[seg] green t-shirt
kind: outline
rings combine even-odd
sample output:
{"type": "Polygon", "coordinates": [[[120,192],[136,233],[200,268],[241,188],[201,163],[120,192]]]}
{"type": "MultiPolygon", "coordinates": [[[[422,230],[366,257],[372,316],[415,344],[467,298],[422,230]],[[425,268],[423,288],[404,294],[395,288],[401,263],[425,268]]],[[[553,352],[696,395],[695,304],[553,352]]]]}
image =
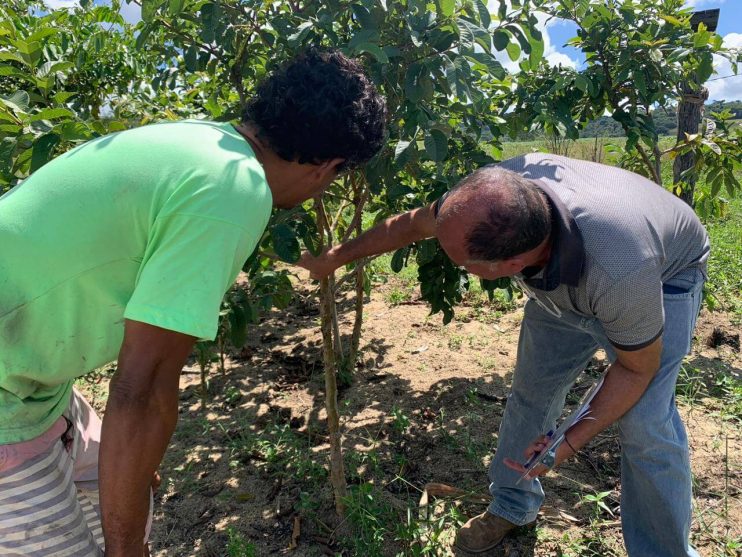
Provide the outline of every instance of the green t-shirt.
{"type": "Polygon", "coordinates": [[[151,125],[98,138],[56,158],[0,199],[0,444],[30,440],[48,429],[66,408],[74,379],[117,358],[122,340],[124,317],[205,339],[215,338],[221,299],[261,237],[270,216],[273,200],[262,169],[247,141],[229,124],[203,121],[186,121],[151,125]]]}

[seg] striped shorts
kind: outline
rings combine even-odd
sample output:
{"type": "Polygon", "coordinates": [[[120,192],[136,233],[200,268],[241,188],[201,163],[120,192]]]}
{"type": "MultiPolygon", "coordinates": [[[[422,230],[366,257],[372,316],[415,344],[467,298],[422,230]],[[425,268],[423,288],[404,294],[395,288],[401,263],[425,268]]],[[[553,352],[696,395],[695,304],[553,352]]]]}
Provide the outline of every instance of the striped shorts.
{"type": "MultiPolygon", "coordinates": [[[[102,557],[104,546],[100,517],[98,490],[98,452],[100,440],[101,421],[92,408],[77,390],[73,390],[70,405],[62,417],[45,433],[33,440],[21,443],[0,446],[0,556],[5,557],[66,557],[102,557]]],[[[149,536],[152,517],[151,503],[145,539],[149,536]]]]}

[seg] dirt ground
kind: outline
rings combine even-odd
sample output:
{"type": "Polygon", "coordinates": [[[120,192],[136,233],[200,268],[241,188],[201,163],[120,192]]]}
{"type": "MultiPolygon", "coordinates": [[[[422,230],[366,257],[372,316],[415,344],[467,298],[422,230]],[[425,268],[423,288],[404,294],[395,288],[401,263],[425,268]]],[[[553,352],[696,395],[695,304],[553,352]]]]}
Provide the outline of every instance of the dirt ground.
{"type": "MultiPolygon", "coordinates": [[[[157,497],[152,544],[156,556],[326,555],[367,555],[343,536],[352,536],[347,524],[338,524],[325,471],[327,449],[318,315],[314,302],[298,298],[290,308],[270,313],[251,333],[243,351],[228,358],[225,376],[212,367],[206,408],[201,407],[198,366],[189,364],[182,377],[180,421],[160,471],[164,481],[157,497]]],[[[363,362],[356,371],[351,385],[340,393],[347,475],[359,496],[372,485],[376,509],[417,510],[423,487],[433,481],[464,489],[475,497],[437,504],[428,512],[458,516],[459,521],[484,511],[486,504],[473,500],[487,493],[486,466],[493,453],[515,358],[521,308],[500,316],[486,307],[463,307],[448,327],[417,300],[391,307],[384,299],[385,286],[375,291],[366,307],[362,344],[363,362]]],[[[740,329],[727,314],[702,312],[686,368],[692,369],[679,404],[690,438],[695,494],[693,540],[702,555],[739,555],[742,532],[740,415],[729,415],[717,398],[710,397],[721,373],[741,378],[742,359],[733,339],[740,329]],[[721,341],[718,347],[709,347],[709,339],[721,341]]],[[[619,444],[615,430],[608,430],[543,482],[548,497],[536,529],[523,530],[489,554],[498,556],[623,555],[618,505],[620,488],[619,444]],[[602,507],[583,496],[602,493],[602,507]]],[[[567,402],[575,402],[606,364],[598,355],[580,379],[567,402]]],[[[448,555],[455,524],[443,532],[432,555],[448,555]]],[[[102,383],[83,386],[100,409],[105,398],[105,378],[102,383]]],[[[395,555],[401,547],[391,536],[382,542],[384,555],[395,555]]],[[[357,508],[355,526],[368,527],[357,508]]],[[[346,324],[352,311],[341,305],[346,324]]]]}

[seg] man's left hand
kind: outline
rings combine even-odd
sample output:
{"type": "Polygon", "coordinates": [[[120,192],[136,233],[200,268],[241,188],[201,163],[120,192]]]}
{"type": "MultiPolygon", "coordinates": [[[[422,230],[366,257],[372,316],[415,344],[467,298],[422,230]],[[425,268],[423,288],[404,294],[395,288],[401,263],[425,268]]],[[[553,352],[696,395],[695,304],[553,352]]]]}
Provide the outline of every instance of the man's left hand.
{"type": "MultiPolygon", "coordinates": [[[[524,453],[524,462],[528,462],[534,455],[539,454],[548,448],[549,438],[545,435],[539,437],[530,444],[524,453]]],[[[574,453],[564,441],[556,448],[555,461],[553,468],[559,465],[574,453]]],[[[526,467],[521,463],[506,457],[503,462],[509,468],[523,475],[526,471],[526,467]]],[[[544,465],[539,465],[529,473],[526,479],[532,479],[542,475],[549,471],[551,468],[544,465]]]]}

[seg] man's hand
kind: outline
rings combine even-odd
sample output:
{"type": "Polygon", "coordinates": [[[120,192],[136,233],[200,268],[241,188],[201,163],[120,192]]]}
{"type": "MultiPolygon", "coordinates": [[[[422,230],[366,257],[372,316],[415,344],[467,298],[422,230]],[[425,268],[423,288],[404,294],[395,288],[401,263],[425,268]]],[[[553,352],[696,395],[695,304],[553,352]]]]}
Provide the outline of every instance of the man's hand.
{"type": "Polygon", "coordinates": [[[333,247],[317,257],[305,252],[296,264],[309,270],[312,279],[321,279],[332,273],[335,269],[362,258],[373,256],[392,251],[421,240],[435,236],[436,223],[433,204],[385,219],[384,220],[354,239],[347,242],[333,247]]]}
{"type": "Polygon", "coordinates": [[[112,380],[102,428],[99,464],[99,475],[101,514],[107,557],[141,557],[145,554],[144,536],[149,506],[150,488],[157,483],[156,472],[173,431],[177,420],[179,375],[195,341],[193,337],[136,321],[126,320],[124,338],[118,361],[118,368],[112,380]]]}
{"type": "MultiPolygon", "coordinates": [[[[563,442],[556,448],[554,466],[550,468],[544,465],[540,465],[533,469],[525,478],[529,480],[542,475],[549,471],[550,469],[555,468],[574,454],[567,443],[563,442]]],[[[524,463],[529,461],[534,455],[539,454],[547,448],[549,439],[547,436],[540,436],[524,451],[524,463]]],[[[506,457],[503,462],[507,467],[521,474],[526,473],[526,467],[521,463],[506,457]]]]}
{"type": "Polygon", "coordinates": [[[315,280],[320,280],[329,275],[340,266],[334,259],[332,249],[326,249],[319,256],[314,256],[308,252],[304,252],[296,265],[304,268],[310,271],[310,277],[315,280]]]}

